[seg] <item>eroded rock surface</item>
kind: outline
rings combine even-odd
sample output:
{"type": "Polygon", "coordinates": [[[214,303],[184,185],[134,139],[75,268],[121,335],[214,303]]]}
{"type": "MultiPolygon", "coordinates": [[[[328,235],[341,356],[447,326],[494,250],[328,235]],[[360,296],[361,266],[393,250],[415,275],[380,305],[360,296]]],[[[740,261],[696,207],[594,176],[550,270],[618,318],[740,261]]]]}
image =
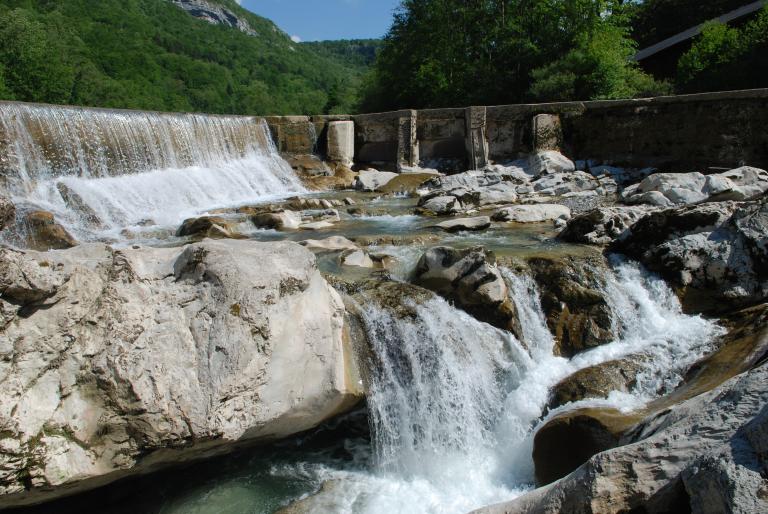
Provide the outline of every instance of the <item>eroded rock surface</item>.
{"type": "Polygon", "coordinates": [[[84,245],[67,251],[40,253],[0,249],[0,421],[3,431],[0,441],[0,506],[33,502],[99,485],[127,475],[153,470],[160,466],[226,451],[243,442],[270,440],[306,430],[354,405],[363,393],[347,338],[343,301],[321,276],[309,251],[294,243],[264,243],[211,240],[181,248],[116,250],[101,244],[84,245]]]}
{"type": "Polygon", "coordinates": [[[764,477],[768,470],[768,390],[764,387],[768,376],[768,366],[764,364],[732,379],[712,391],[693,398],[644,420],[632,434],[630,444],[600,453],[565,478],[536,490],[508,503],[476,510],[482,514],[552,514],[565,512],[576,514],[635,512],[679,512],[689,510],[698,514],[730,512],[748,513],[768,511],[768,490],[764,477]]]}
{"type": "Polygon", "coordinates": [[[10,225],[13,221],[15,217],[15,207],[13,203],[9,200],[1,196],[0,197],[0,230],[3,230],[5,227],[10,225]]]}

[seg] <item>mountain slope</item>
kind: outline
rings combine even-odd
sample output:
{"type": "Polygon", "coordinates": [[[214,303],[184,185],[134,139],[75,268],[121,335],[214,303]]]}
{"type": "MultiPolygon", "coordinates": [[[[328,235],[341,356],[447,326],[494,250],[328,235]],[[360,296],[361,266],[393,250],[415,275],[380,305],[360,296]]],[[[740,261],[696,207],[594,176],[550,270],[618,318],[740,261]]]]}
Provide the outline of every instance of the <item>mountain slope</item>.
{"type": "Polygon", "coordinates": [[[307,46],[296,44],[270,21],[249,12],[230,0],[66,0],[0,0],[0,99],[143,109],[253,114],[292,114],[348,111],[353,110],[360,73],[332,56],[319,54],[307,46]],[[199,4],[207,4],[210,11],[222,10],[234,15],[234,20],[226,15],[217,20],[199,4]]]}

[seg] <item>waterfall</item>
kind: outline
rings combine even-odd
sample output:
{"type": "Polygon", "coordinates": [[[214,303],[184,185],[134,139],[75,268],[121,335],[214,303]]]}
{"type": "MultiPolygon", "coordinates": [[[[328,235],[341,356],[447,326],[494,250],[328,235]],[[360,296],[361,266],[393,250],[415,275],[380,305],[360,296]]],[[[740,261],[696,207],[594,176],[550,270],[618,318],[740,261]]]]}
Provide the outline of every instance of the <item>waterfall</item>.
{"type": "Polygon", "coordinates": [[[159,113],[8,103],[0,103],[0,167],[3,171],[0,186],[19,206],[52,211],[57,219],[80,238],[117,237],[121,229],[142,224],[173,227],[185,218],[212,208],[235,205],[303,191],[302,185],[287,163],[277,153],[264,120],[252,117],[159,113]]]}
{"type": "Polygon", "coordinates": [[[554,339],[546,324],[536,283],[528,275],[502,270],[520,317],[524,346],[511,334],[481,323],[438,297],[420,303],[403,300],[410,315],[403,315],[402,308],[382,307],[372,298],[360,308],[372,353],[368,404],[372,435],[372,463],[364,470],[335,470],[323,467],[318,480],[336,480],[328,512],[359,513],[464,513],[481,506],[510,499],[533,487],[532,442],[537,428],[557,412],[581,406],[608,406],[629,412],[679,383],[685,370],[708,349],[720,330],[712,321],[683,314],[676,296],[664,282],[633,264],[615,260],[602,286],[616,320],[616,340],[568,359],[553,355],[554,339]],[[626,394],[617,392],[604,399],[589,399],[544,413],[552,386],[573,373],[588,366],[640,353],[650,356],[635,388],[626,394]]]}

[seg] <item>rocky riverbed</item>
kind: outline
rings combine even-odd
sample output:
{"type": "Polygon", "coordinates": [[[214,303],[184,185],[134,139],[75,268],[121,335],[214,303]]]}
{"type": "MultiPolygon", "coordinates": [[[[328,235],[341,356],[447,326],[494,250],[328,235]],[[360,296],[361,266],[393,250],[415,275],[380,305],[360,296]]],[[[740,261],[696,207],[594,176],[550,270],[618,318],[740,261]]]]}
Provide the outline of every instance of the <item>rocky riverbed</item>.
{"type": "MultiPolygon", "coordinates": [[[[32,509],[74,512],[93,501],[104,511],[219,512],[462,512],[501,502],[478,512],[760,512],[768,510],[765,367],[768,324],[768,172],[748,167],[712,174],[672,174],[575,163],[556,151],[450,176],[426,169],[403,173],[342,169],[321,179],[325,191],[274,195],[262,201],[217,206],[173,223],[148,216],[109,230],[87,195],[59,187],[68,214],[46,211],[41,204],[0,198],[0,423],[0,507],[43,504],[32,509]],[[171,479],[190,476],[188,486],[171,479]],[[144,489],[142,499],[125,492],[144,489]]],[[[315,187],[319,178],[308,173],[305,184],[315,187]]]]}

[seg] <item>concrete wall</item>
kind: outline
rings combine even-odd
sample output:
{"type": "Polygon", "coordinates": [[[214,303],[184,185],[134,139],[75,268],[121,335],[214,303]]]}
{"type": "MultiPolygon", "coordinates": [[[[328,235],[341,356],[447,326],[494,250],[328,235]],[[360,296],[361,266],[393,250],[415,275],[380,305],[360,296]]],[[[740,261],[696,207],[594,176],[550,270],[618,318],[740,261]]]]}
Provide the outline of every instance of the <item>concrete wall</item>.
{"type": "Polygon", "coordinates": [[[480,167],[488,161],[501,162],[515,159],[534,151],[533,118],[540,113],[560,116],[563,132],[563,152],[573,159],[591,159],[618,165],[641,167],[653,166],[674,171],[688,171],[713,167],[732,167],[747,164],[768,169],[768,89],[712,93],[633,100],[577,102],[401,111],[345,117],[294,117],[268,118],[281,151],[301,153],[307,149],[306,128],[311,122],[318,134],[316,147],[321,154],[326,146],[321,136],[328,121],[352,119],[355,123],[355,159],[358,164],[392,169],[421,163],[451,168],[457,161],[466,168],[480,167]]]}

